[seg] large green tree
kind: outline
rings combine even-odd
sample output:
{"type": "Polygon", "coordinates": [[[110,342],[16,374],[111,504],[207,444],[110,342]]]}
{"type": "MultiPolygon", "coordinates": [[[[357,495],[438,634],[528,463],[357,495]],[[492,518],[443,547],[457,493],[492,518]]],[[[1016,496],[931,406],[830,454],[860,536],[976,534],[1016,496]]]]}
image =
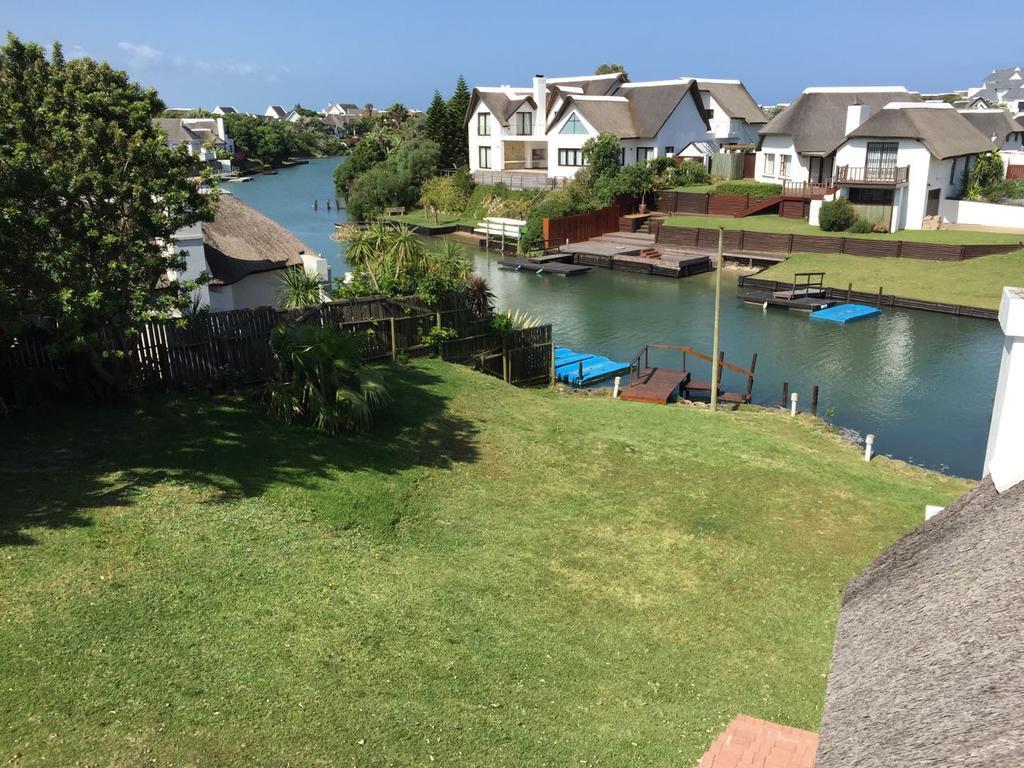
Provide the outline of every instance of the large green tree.
{"type": "Polygon", "coordinates": [[[456,88],[447,105],[448,111],[448,137],[449,157],[445,158],[446,162],[455,166],[469,165],[469,158],[468,139],[465,120],[469,106],[471,95],[464,78],[461,74],[457,81],[456,88]]]}
{"type": "Polygon", "coordinates": [[[423,127],[424,136],[435,142],[441,147],[442,163],[446,160],[446,143],[449,132],[448,128],[449,124],[447,106],[439,91],[435,90],[431,103],[426,112],[423,127]]]}
{"type": "Polygon", "coordinates": [[[622,74],[627,82],[629,81],[629,76],[623,65],[615,63],[604,63],[595,68],[594,75],[614,74],[617,73],[622,74]]]}
{"type": "Polygon", "coordinates": [[[169,268],[181,268],[181,257],[168,248],[175,230],[211,218],[215,197],[199,192],[196,164],[184,147],[171,149],[152,119],[165,109],[155,92],[130,81],[126,73],[89,58],[65,61],[59,43],[54,45],[49,59],[42,47],[9,36],[0,51],[0,318],[50,317],[60,349],[69,354],[77,351],[100,378],[115,383],[100,350],[100,330],[109,326],[129,334],[145,319],[168,312],[187,298],[173,286],[156,290],[169,268]]]}

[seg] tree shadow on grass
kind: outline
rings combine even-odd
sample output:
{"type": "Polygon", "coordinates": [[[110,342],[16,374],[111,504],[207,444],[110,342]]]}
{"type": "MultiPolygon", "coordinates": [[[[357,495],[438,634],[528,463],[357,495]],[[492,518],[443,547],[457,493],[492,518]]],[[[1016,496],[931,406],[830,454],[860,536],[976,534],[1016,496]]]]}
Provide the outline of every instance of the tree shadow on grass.
{"type": "Polygon", "coordinates": [[[419,367],[386,368],[381,371],[396,402],[378,414],[374,428],[366,434],[329,437],[302,426],[284,426],[268,419],[255,393],[215,398],[200,394],[158,396],[144,399],[130,407],[61,405],[45,413],[23,413],[0,425],[0,546],[34,544],[31,528],[61,528],[91,525],[91,509],[132,504],[141,493],[163,481],[200,488],[205,503],[222,503],[260,495],[272,485],[283,483],[297,489],[311,489],[328,481],[347,482],[341,474],[362,471],[388,475],[418,467],[441,468],[477,460],[476,425],[447,411],[450,386],[432,372],[419,367]]]}

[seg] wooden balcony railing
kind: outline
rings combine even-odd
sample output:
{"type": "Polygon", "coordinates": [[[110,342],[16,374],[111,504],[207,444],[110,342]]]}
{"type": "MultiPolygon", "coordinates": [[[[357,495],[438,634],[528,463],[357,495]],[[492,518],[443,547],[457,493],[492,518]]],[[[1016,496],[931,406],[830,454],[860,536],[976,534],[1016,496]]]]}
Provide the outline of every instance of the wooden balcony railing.
{"type": "Polygon", "coordinates": [[[815,182],[795,182],[785,181],[783,184],[783,195],[787,197],[797,197],[807,199],[821,199],[827,194],[835,190],[831,181],[821,183],[815,182]]]}
{"type": "Polygon", "coordinates": [[[909,176],[909,166],[893,167],[863,167],[841,166],[836,169],[836,180],[837,184],[898,186],[907,183],[909,176]]]}

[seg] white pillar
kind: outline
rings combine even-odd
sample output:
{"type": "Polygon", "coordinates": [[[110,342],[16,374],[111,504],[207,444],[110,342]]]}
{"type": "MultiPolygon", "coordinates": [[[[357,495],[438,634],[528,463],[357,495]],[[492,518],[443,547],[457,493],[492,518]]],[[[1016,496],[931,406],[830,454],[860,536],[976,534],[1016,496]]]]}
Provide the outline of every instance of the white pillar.
{"type": "Polygon", "coordinates": [[[1024,480],[1024,288],[1004,287],[999,314],[999,319],[1005,338],[984,466],[982,475],[990,475],[997,490],[1001,492],[1024,480]]]}
{"type": "Polygon", "coordinates": [[[867,434],[865,441],[864,461],[869,462],[871,461],[873,454],[873,448],[875,439],[875,435],[871,434],[867,434]]]}
{"type": "Polygon", "coordinates": [[[797,416],[798,393],[794,392],[791,395],[791,416],[797,416]]]}

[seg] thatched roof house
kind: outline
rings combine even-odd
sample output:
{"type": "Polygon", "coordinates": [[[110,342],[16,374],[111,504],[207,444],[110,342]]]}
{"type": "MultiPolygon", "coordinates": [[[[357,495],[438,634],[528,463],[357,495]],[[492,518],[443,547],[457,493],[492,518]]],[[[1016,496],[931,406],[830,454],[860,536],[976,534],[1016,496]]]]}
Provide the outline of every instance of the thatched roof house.
{"type": "Polygon", "coordinates": [[[893,546],[852,581],[845,591],[828,685],[816,768],[933,768],[937,766],[996,767],[1024,766],[1024,482],[998,494],[989,478],[893,546]]]}

